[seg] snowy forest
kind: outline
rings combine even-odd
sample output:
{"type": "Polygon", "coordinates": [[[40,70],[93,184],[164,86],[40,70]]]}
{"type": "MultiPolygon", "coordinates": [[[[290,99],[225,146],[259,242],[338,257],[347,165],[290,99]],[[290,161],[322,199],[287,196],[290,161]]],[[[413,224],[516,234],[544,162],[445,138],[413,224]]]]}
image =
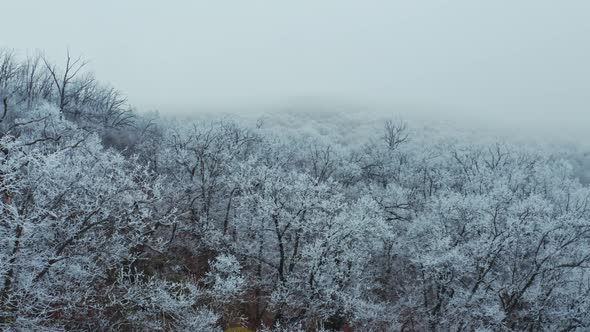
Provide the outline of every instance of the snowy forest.
{"type": "Polygon", "coordinates": [[[83,59],[68,55],[58,66],[41,55],[23,57],[5,48],[0,55],[0,329],[10,331],[217,331],[238,327],[259,331],[590,331],[590,193],[583,148],[521,143],[487,137],[473,137],[415,126],[393,115],[373,121],[371,128],[355,134],[356,121],[341,115],[281,113],[266,117],[204,116],[190,121],[132,109],[120,91],[101,83],[85,70],[83,59]]]}

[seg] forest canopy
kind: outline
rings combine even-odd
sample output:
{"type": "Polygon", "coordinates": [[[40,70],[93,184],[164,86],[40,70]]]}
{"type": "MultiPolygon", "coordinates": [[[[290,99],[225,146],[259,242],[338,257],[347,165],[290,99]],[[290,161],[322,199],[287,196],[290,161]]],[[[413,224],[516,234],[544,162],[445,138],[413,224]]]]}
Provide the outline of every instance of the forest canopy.
{"type": "Polygon", "coordinates": [[[61,68],[40,55],[22,58],[6,48],[0,55],[0,329],[19,331],[105,330],[130,331],[214,331],[241,326],[262,331],[302,330],[411,331],[582,331],[590,329],[590,192],[584,172],[584,154],[572,147],[518,144],[486,137],[479,139],[416,128],[392,115],[361,135],[349,136],[356,122],[333,124],[340,116],[281,114],[255,119],[227,116],[183,122],[133,110],[118,90],[102,84],[84,70],[84,60],[69,55],[61,68]]]}

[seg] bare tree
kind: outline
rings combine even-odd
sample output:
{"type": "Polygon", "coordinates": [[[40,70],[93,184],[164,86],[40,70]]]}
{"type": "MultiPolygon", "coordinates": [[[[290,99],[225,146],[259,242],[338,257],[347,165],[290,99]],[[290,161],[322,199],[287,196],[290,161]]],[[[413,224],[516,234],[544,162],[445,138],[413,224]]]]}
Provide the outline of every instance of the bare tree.
{"type": "Polygon", "coordinates": [[[395,149],[401,144],[407,141],[408,139],[407,127],[406,123],[402,122],[396,123],[391,120],[387,120],[385,124],[385,131],[383,139],[391,150],[395,149]]]}
{"type": "Polygon", "coordinates": [[[49,71],[58,92],[58,104],[60,112],[63,114],[70,101],[71,97],[76,95],[84,89],[90,84],[93,83],[93,79],[89,78],[85,79],[82,83],[77,86],[74,91],[68,91],[74,80],[87,63],[86,61],[83,61],[81,57],[74,59],[71,56],[69,50],[67,52],[66,64],[63,73],[59,73],[55,65],[51,65],[47,60],[45,56],[42,57],[44,63],[49,71]]]}
{"type": "Polygon", "coordinates": [[[118,90],[108,87],[106,88],[99,88],[95,97],[95,115],[104,128],[118,128],[131,126],[133,124],[134,114],[127,106],[127,100],[118,90]]]}
{"type": "Polygon", "coordinates": [[[331,177],[335,170],[335,164],[331,145],[323,146],[319,146],[315,143],[310,149],[309,159],[311,163],[311,173],[318,183],[323,182],[327,180],[331,177]]]}
{"type": "Polygon", "coordinates": [[[12,79],[17,76],[18,66],[15,60],[15,54],[13,50],[0,50],[0,90],[7,90],[9,84],[12,79]]]}

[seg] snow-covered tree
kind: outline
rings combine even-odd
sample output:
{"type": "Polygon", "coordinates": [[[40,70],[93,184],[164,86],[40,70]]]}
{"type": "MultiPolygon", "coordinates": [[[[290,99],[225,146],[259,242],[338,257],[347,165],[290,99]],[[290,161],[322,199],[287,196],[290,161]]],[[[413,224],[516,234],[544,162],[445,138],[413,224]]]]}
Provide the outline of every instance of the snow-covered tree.
{"type": "Polygon", "coordinates": [[[2,50],[0,58],[0,330],[32,330],[214,331],[240,325],[267,331],[322,331],[339,330],[380,331],[584,331],[590,329],[590,192],[579,150],[516,144],[477,137],[422,130],[398,121],[374,120],[371,126],[344,114],[276,114],[259,121],[242,117],[184,121],[164,119],[156,113],[139,115],[131,111],[121,94],[81,72],[80,63],[70,57],[62,71],[38,55],[20,61],[14,52],[2,50]],[[357,125],[367,131],[353,133],[357,125]]]}

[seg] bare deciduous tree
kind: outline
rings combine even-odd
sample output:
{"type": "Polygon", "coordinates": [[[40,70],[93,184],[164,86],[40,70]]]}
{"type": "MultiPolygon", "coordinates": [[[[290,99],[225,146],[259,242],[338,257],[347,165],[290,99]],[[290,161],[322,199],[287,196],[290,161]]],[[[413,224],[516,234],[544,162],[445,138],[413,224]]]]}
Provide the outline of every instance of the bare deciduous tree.
{"type": "Polygon", "coordinates": [[[385,123],[384,134],[383,139],[389,148],[390,149],[395,149],[401,144],[407,141],[409,136],[407,132],[407,127],[406,123],[402,122],[397,123],[391,120],[387,120],[385,123]]]}
{"type": "Polygon", "coordinates": [[[85,80],[76,86],[73,91],[69,90],[74,80],[87,63],[88,62],[82,60],[81,56],[75,59],[72,58],[68,49],[66,59],[66,63],[62,73],[59,72],[55,65],[51,65],[45,56],[41,57],[53,80],[58,96],[58,106],[61,113],[64,113],[71,99],[76,96],[85,88],[93,82],[93,79],[89,78],[85,80]]]}

